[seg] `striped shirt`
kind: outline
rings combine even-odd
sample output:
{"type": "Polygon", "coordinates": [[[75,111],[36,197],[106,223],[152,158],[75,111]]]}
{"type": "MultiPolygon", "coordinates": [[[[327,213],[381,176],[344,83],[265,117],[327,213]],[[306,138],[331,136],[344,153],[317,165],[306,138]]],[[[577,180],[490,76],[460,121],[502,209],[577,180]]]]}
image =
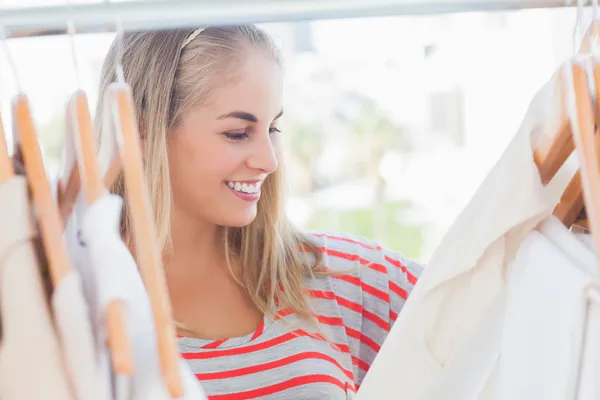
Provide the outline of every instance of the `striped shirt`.
{"type": "Polygon", "coordinates": [[[256,331],[246,336],[213,341],[190,338],[179,338],[180,350],[211,400],[273,399],[340,400],[352,398],[374,359],[422,269],[418,263],[408,260],[398,253],[387,251],[374,242],[345,235],[335,235],[314,232],[310,235],[323,252],[323,267],[341,274],[308,279],[307,287],[313,309],[320,326],[319,330],[286,309],[278,310],[277,318],[264,318],[256,331]]]}

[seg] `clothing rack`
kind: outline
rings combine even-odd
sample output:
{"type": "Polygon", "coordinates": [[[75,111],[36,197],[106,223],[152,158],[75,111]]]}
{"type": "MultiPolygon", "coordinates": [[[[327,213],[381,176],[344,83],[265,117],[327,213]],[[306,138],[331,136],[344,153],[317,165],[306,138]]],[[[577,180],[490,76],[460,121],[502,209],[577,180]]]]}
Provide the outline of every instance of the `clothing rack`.
{"type": "Polygon", "coordinates": [[[62,6],[0,9],[0,22],[5,28],[9,38],[67,34],[67,20],[73,20],[77,33],[115,32],[118,17],[126,31],[137,31],[186,27],[191,28],[205,25],[278,22],[340,18],[373,17],[391,15],[420,15],[453,13],[475,11],[500,11],[545,8],[567,7],[565,0],[257,0],[141,0],[118,1],[106,1],[90,4],[73,4],[69,6],[62,6]]]}

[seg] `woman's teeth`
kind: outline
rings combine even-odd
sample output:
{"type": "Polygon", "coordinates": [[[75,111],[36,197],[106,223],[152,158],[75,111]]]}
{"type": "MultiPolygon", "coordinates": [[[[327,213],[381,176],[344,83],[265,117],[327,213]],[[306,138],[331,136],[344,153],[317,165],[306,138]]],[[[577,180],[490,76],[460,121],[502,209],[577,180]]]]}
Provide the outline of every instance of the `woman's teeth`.
{"type": "Polygon", "coordinates": [[[260,182],[254,183],[243,183],[237,182],[227,181],[227,186],[232,189],[239,192],[250,194],[259,193],[260,191],[260,182]]]}

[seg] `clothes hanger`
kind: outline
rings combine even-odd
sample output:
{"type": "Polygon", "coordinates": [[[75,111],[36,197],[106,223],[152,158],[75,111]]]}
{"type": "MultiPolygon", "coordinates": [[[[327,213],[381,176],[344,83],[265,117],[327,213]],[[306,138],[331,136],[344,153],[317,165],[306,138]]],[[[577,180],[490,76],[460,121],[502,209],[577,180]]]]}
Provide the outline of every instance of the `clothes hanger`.
{"type": "Polygon", "coordinates": [[[593,9],[593,13],[592,20],[582,37],[580,48],[580,54],[598,54],[600,49],[599,48],[600,43],[598,39],[600,35],[600,23],[598,11],[599,3],[598,5],[598,0],[592,0],[593,9]]]}
{"type": "MultiPolygon", "coordinates": [[[[36,131],[31,114],[27,98],[22,91],[17,69],[7,44],[7,36],[4,28],[0,23],[0,41],[4,47],[5,54],[13,75],[19,93],[13,100],[12,108],[13,118],[13,140],[14,146],[19,148],[22,154],[27,179],[32,195],[32,201],[35,206],[43,245],[46,253],[51,282],[55,288],[69,273],[71,268],[66,250],[62,242],[62,225],[57,206],[52,195],[51,188],[47,178],[45,169],[36,131]]],[[[5,175],[15,173],[9,158],[10,167],[4,169],[5,175]]],[[[3,137],[2,154],[8,154],[4,150],[6,145],[3,137]]]]}
{"type": "MultiPolygon", "coordinates": [[[[583,193],[583,188],[581,178],[581,171],[577,170],[565,190],[558,205],[554,208],[553,215],[562,220],[565,226],[575,229],[580,228],[587,229],[586,217],[583,193]]],[[[589,89],[596,93],[599,93],[600,87],[600,66],[594,61],[590,72],[594,75],[595,87],[589,89]]],[[[592,98],[595,122],[596,126],[600,126],[600,104],[597,100],[597,96],[595,93],[592,98]]],[[[596,133],[594,136],[594,146],[600,150],[600,135],[596,133]]]]}
{"type": "Polygon", "coordinates": [[[597,141],[594,136],[595,111],[592,105],[591,96],[587,80],[587,74],[584,65],[572,63],[572,75],[573,90],[566,89],[571,92],[574,101],[570,111],[573,128],[574,143],[580,157],[580,171],[583,196],[589,223],[589,228],[592,233],[595,253],[600,262],[600,211],[598,207],[600,203],[600,173],[597,141]]]}
{"type": "MultiPolygon", "coordinates": [[[[547,184],[556,174],[567,159],[574,150],[571,128],[563,104],[560,113],[557,117],[559,120],[559,126],[555,134],[549,135],[543,134],[540,141],[536,146],[534,153],[534,160],[539,170],[541,180],[543,184],[547,184]]],[[[563,79],[558,79],[559,84],[563,79]]]]}
{"type": "MultiPolygon", "coordinates": [[[[539,169],[541,179],[544,184],[548,183],[557,172],[574,150],[573,133],[564,101],[561,108],[561,113],[558,117],[560,121],[557,133],[553,135],[544,135],[545,139],[539,144],[534,152],[534,158],[539,169]]],[[[570,227],[576,224],[584,225],[578,219],[584,207],[584,201],[581,177],[579,169],[572,178],[552,214],[561,220],[565,226],[570,227]]],[[[584,34],[579,36],[584,37],[579,46],[579,55],[590,54],[595,49],[596,35],[600,33],[600,25],[596,18],[598,7],[597,0],[594,3],[593,22],[584,34]]],[[[574,49],[578,30],[581,28],[581,6],[578,10],[574,34],[574,49]]],[[[594,74],[600,73],[600,68],[595,61],[592,68],[594,74]]],[[[600,93],[597,87],[591,88],[595,98],[595,93],[600,93]]],[[[600,137],[596,136],[596,146],[600,147],[600,137]]],[[[559,84],[564,84],[562,75],[558,80],[559,84]]],[[[594,112],[595,118],[600,118],[599,112],[594,112]]],[[[595,106],[600,112],[600,103],[595,106]]]]}
{"type": "MultiPolygon", "coordinates": [[[[125,82],[122,64],[122,43],[124,32],[121,21],[117,19],[117,41],[116,72],[117,80],[110,85],[106,94],[107,114],[113,128],[114,140],[127,187],[126,199],[131,217],[136,258],[146,289],[149,295],[157,337],[158,350],[163,378],[172,397],[177,398],[184,396],[183,382],[180,373],[179,360],[180,360],[172,314],[160,250],[158,245],[151,205],[143,170],[141,147],[130,86],[125,82]]],[[[114,174],[118,161],[111,161],[112,170],[108,172],[114,174]]]]}
{"type": "Polygon", "coordinates": [[[42,241],[47,258],[50,277],[53,286],[57,287],[70,272],[71,268],[66,249],[62,241],[63,226],[56,202],[52,194],[50,183],[47,178],[36,130],[31,113],[27,97],[23,94],[15,65],[8,49],[4,28],[0,26],[1,41],[5,47],[5,52],[13,73],[19,93],[13,100],[12,110],[13,114],[13,137],[15,145],[19,148],[22,153],[27,180],[32,194],[32,200],[35,207],[42,241]]]}
{"type": "MultiPolygon", "coordinates": [[[[582,334],[573,382],[573,392],[571,398],[579,398],[579,390],[583,377],[583,355],[587,353],[588,339],[588,330],[591,314],[592,303],[600,303],[600,283],[598,279],[600,272],[600,150],[598,144],[598,134],[594,135],[598,116],[598,102],[592,93],[592,88],[597,96],[600,85],[600,70],[597,61],[593,58],[594,62],[592,72],[586,70],[584,65],[573,64],[572,68],[568,65],[566,71],[566,94],[569,115],[573,129],[573,139],[580,163],[580,168],[579,172],[588,227],[591,233],[593,251],[597,262],[598,271],[595,280],[585,288],[584,295],[585,303],[582,334]]],[[[578,3],[578,15],[582,6],[578,3]]]]}
{"type": "MultiPolygon", "coordinates": [[[[600,125],[600,104],[597,99],[600,94],[600,66],[597,61],[598,53],[598,46],[600,31],[600,22],[598,19],[598,1],[594,0],[592,22],[586,31],[579,47],[579,54],[591,55],[592,59],[587,61],[591,63],[589,73],[593,74],[588,81],[592,96],[596,129],[594,137],[594,142],[597,149],[600,149],[600,134],[596,131],[600,125]]],[[[581,180],[581,172],[578,170],[571,180],[554,212],[555,216],[561,219],[566,226],[576,230],[581,229],[588,230],[586,218],[587,220],[584,204],[582,183],[581,180]]]]}
{"type": "MultiPolygon", "coordinates": [[[[15,172],[12,159],[9,155],[6,140],[6,134],[1,119],[0,120],[0,184],[5,183],[15,175],[15,172]]],[[[5,53],[9,58],[9,51],[6,39],[6,33],[3,26],[0,24],[0,40],[4,47],[5,53]]],[[[20,87],[17,72],[12,59],[9,59],[9,63],[14,74],[15,80],[17,82],[17,86],[20,87]]]]}
{"type": "MultiPolygon", "coordinates": [[[[70,39],[77,89],[69,101],[67,107],[67,144],[66,148],[67,168],[71,170],[63,177],[66,183],[64,187],[66,196],[62,196],[63,200],[72,199],[74,203],[82,186],[85,191],[87,206],[91,205],[104,195],[106,191],[103,181],[97,154],[97,146],[93,131],[93,126],[86,94],[81,88],[74,38],[75,30],[73,20],[69,17],[68,24],[68,31],[70,39]]],[[[131,345],[127,335],[126,320],[126,307],[122,301],[115,300],[109,303],[105,311],[108,342],[112,366],[115,374],[130,376],[134,373],[134,365],[131,345]]],[[[70,214],[73,203],[68,208],[70,214]]]]}
{"type": "MultiPolygon", "coordinates": [[[[560,99],[561,102],[559,112],[552,116],[558,120],[558,128],[549,134],[542,132],[533,152],[534,161],[538,167],[540,178],[543,184],[548,184],[556,174],[574,150],[573,136],[564,98],[564,87],[563,76],[559,76],[556,83],[558,86],[557,91],[561,94],[560,99]]],[[[579,22],[581,17],[578,10],[573,38],[575,43],[577,30],[580,26],[579,22]]]]}
{"type": "Polygon", "coordinates": [[[8,153],[6,141],[5,133],[2,122],[0,119],[0,185],[6,182],[12,178],[15,174],[15,173],[12,161],[8,153]]]}

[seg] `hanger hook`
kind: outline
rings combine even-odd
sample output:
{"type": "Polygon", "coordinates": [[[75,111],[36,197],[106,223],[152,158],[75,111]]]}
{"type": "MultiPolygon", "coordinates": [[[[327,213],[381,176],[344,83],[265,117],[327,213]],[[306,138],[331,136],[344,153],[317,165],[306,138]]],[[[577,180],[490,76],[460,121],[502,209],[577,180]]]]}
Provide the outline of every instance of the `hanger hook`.
{"type": "MultiPolygon", "coordinates": [[[[577,55],[581,42],[584,38],[585,33],[584,32],[583,23],[582,19],[583,19],[584,4],[585,0],[576,0],[576,19],[573,32],[573,56],[577,55]]],[[[570,5],[570,0],[567,0],[567,4],[570,5]]]]}
{"type": "Polygon", "coordinates": [[[67,0],[67,9],[68,13],[67,22],[67,30],[69,37],[72,56],[73,65],[75,74],[75,81],[77,86],[77,90],[81,88],[81,83],[79,71],[79,67],[76,49],[76,45],[75,40],[76,30],[72,10],[72,5],[70,0],[67,0]]]}
{"type": "Polygon", "coordinates": [[[22,93],[22,88],[21,83],[16,65],[9,48],[8,43],[8,37],[7,32],[4,26],[0,20],[0,39],[11,70],[19,93],[22,93]]]}
{"type": "Polygon", "coordinates": [[[590,37],[590,53],[595,56],[597,56],[598,43],[597,24],[598,15],[599,1],[597,0],[592,0],[592,4],[593,8],[592,17],[590,37]]]}
{"type": "MultiPolygon", "coordinates": [[[[124,72],[122,64],[123,49],[124,33],[124,29],[123,25],[122,20],[118,12],[115,15],[116,29],[117,33],[116,40],[116,51],[115,70],[117,82],[122,84],[125,83],[124,72]]],[[[114,6],[112,0],[106,0],[106,2],[114,11],[114,6]]]]}

